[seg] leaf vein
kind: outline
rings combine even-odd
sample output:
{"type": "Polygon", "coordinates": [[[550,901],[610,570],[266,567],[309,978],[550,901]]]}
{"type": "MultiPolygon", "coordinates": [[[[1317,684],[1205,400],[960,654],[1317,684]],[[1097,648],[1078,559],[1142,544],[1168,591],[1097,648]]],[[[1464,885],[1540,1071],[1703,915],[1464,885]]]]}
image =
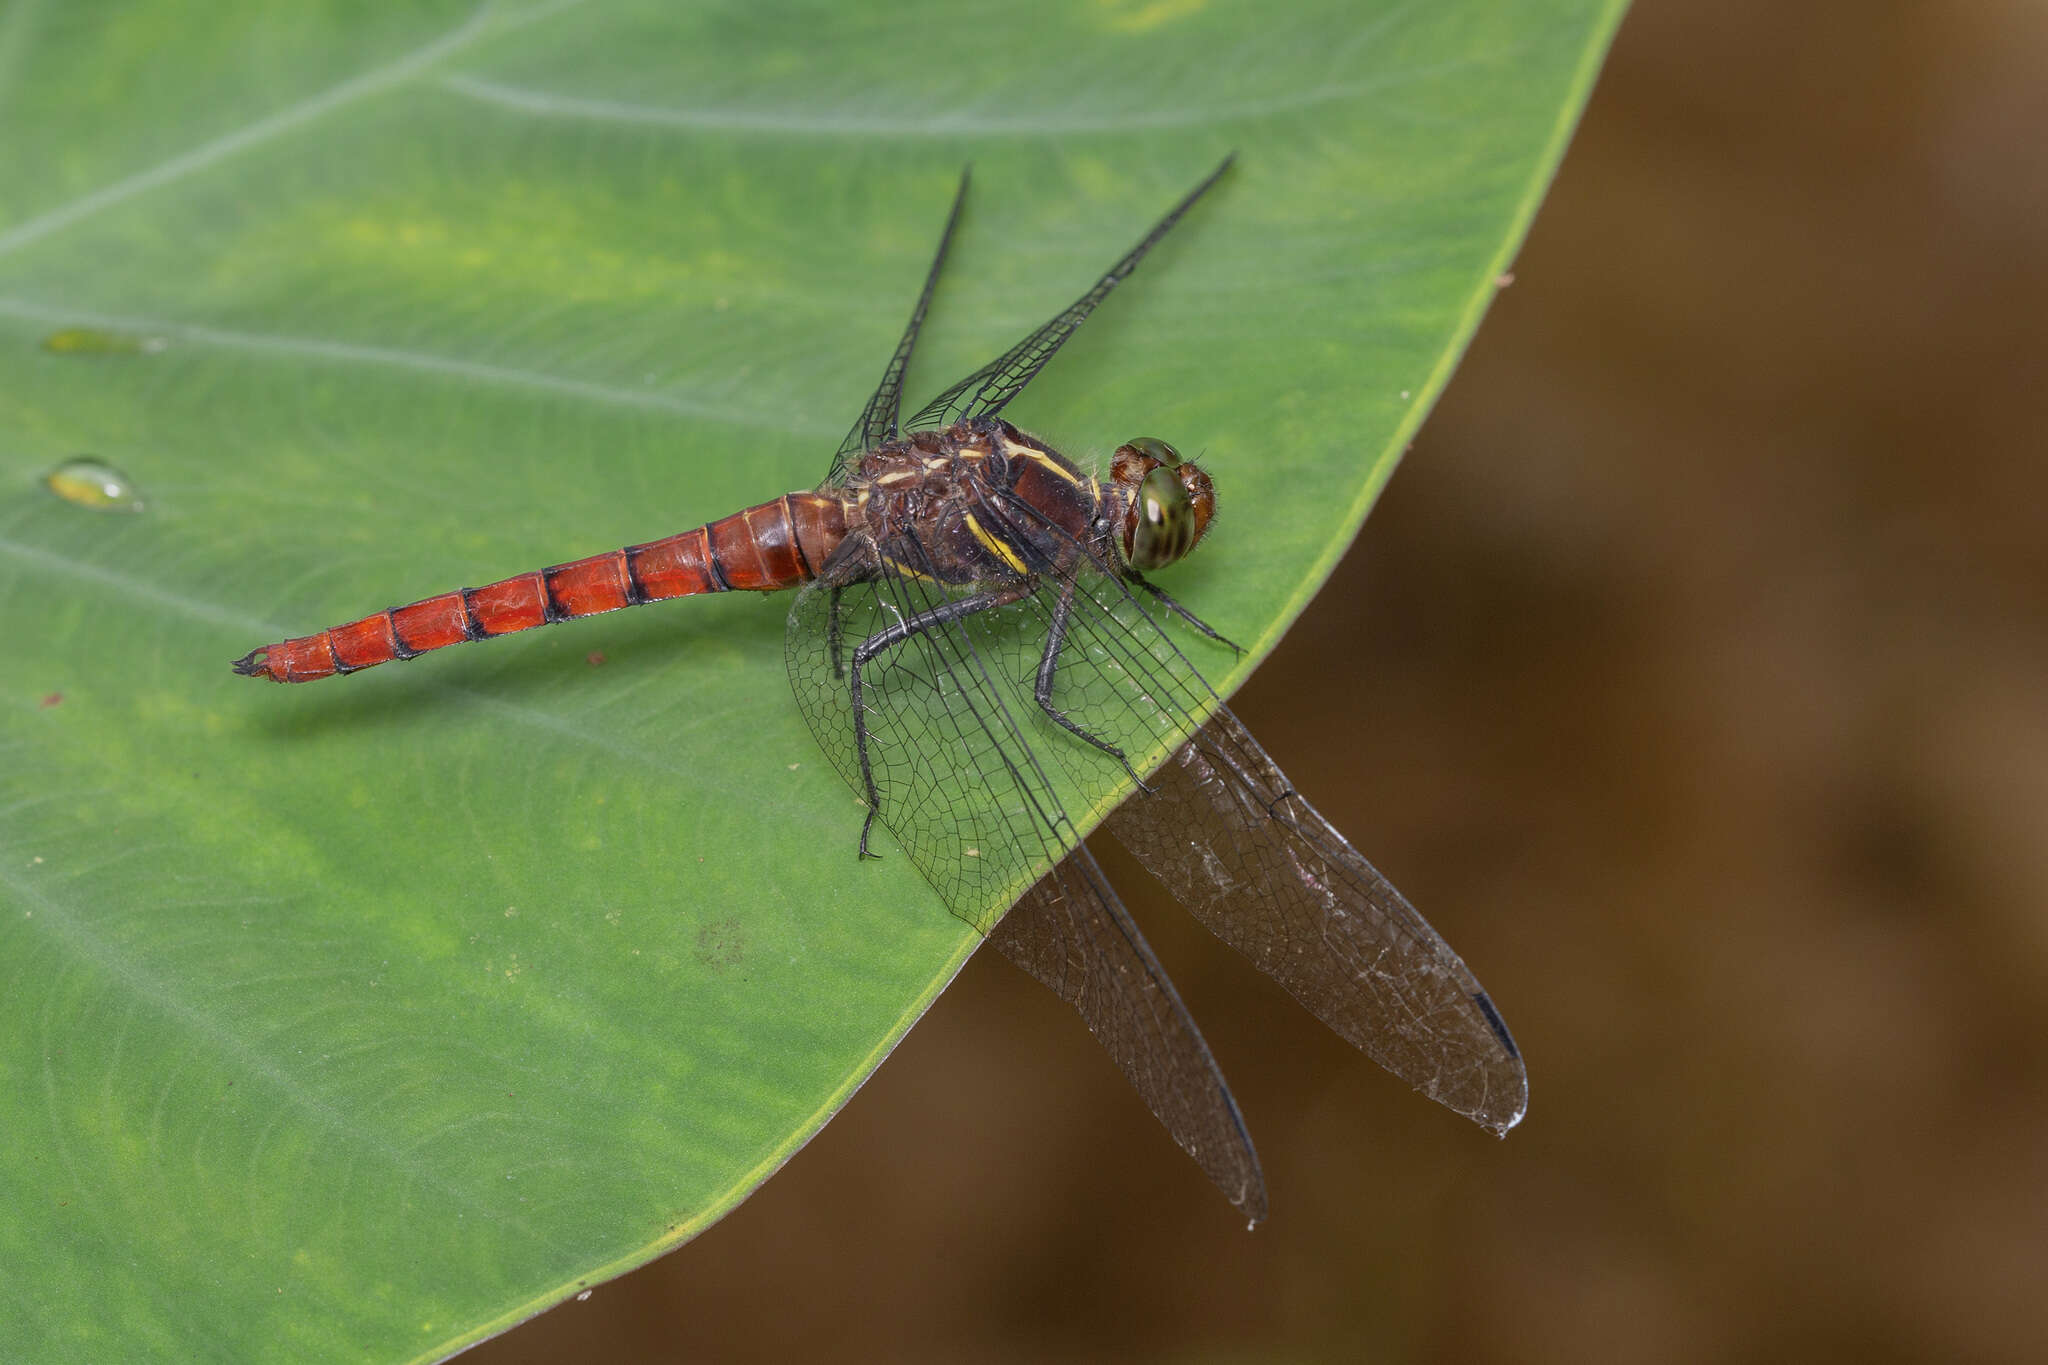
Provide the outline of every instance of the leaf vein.
{"type": "Polygon", "coordinates": [[[494,23],[495,7],[486,2],[459,26],[399,57],[244,126],[28,220],[0,234],[0,257],[19,250],[126,200],[184,178],[315,121],[333,111],[406,82],[446,58],[474,44],[483,33],[519,27],[548,16],[582,0],[557,0],[509,16],[503,23],[494,23]]]}
{"type": "Polygon", "coordinates": [[[989,116],[970,112],[939,112],[916,118],[838,108],[799,112],[709,106],[692,108],[640,104],[559,94],[457,74],[444,77],[439,84],[449,92],[535,116],[726,131],[829,137],[953,138],[961,135],[1038,137],[1049,134],[1106,133],[1222,125],[1351,100],[1391,88],[1436,79],[1483,63],[1462,59],[1353,81],[1333,82],[1301,90],[1228,104],[1075,113],[989,116]]]}
{"type": "Polygon", "coordinates": [[[238,331],[159,319],[100,314],[12,298],[0,298],[0,315],[59,324],[98,327],[268,355],[284,355],[394,368],[542,391],[609,405],[664,411],[696,419],[805,436],[830,436],[838,429],[831,425],[793,421],[789,411],[766,412],[657,392],[647,392],[544,372],[404,349],[316,338],[238,331]]]}

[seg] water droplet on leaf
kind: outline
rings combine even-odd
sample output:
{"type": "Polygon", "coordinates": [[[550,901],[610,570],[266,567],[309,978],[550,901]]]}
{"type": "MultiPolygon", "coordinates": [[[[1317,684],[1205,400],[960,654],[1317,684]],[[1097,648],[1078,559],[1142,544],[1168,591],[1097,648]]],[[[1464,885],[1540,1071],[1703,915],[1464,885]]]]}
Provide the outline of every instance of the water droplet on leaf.
{"type": "Polygon", "coordinates": [[[104,511],[141,511],[143,506],[134,486],[124,474],[105,462],[89,457],[77,457],[61,463],[44,476],[44,484],[56,495],[78,506],[104,511]]]}

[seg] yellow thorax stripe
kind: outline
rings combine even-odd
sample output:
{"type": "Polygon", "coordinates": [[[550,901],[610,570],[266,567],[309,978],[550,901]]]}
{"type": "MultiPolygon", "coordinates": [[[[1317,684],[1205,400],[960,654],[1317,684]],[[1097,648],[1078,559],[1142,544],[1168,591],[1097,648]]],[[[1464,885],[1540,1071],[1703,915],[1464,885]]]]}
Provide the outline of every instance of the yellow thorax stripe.
{"type": "Polygon", "coordinates": [[[1028,569],[1024,562],[1010,546],[992,535],[981,525],[973,513],[969,512],[964,517],[965,525],[980,544],[1015,572],[1021,575],[1028,574],[1028,569]]]}
{"type": "Polygon", "coordinates": [[[1077,487],[1092,481],[1086,479],[1048,452],[1002,438],[1003,453],[1009,458],[1028,460],[1038,465],[1054,476],[1077,487]]]}

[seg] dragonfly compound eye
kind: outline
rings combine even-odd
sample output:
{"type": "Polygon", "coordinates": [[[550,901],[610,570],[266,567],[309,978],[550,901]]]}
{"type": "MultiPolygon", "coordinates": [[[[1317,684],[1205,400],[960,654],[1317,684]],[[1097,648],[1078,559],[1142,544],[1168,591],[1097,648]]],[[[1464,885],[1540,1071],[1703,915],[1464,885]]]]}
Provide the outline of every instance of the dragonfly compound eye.
{"type": "Polygon", "coordinates": [[[1157,438],[1143,437],[1134,439],[1125,444],[1141,454],[1149,457],[1170,468],[1177,466],[1182,461],[1177,451],[1168,443],[1157,438]]]}
{"type": "Polygon", "coordinates": [[[1198,537],[1197,519],[1190,494],[1173,468],[1162,465],[1145,476],[1136,495],[1135,520],[1128,546],[1132,565],[1142,571],[1157,569],[1177,561],[1191,549],[1198,537]]]}

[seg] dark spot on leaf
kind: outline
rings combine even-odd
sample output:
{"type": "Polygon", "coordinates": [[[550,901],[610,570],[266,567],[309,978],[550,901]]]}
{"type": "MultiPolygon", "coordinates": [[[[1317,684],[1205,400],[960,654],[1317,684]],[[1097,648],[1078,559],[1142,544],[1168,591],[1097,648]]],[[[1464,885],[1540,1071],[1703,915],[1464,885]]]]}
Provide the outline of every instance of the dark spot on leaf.
{"type": "Polygon", "coordinates": [[[703,925],[698,931],[693,956],[697,962],[715,972],[722,973],[742,961],[746,952],[744,927],[737,919],[726,918],[703,925]]]}

